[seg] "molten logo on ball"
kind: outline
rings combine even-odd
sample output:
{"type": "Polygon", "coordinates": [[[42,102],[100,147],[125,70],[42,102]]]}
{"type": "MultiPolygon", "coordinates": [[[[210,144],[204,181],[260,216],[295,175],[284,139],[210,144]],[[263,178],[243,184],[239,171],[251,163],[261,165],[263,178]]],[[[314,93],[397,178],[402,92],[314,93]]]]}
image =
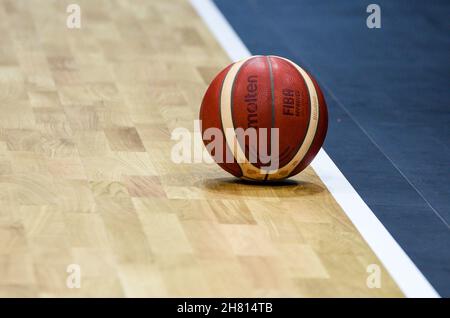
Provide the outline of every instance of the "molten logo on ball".
{"type": "Polygon", "coordinates": [[[257,102],[257,77],[256,75],[252,75],[247,78],[248,85],[247,86],[247,94],[245,97],[245,101],[247,104],[247,110],[248,114],[247,119],[248,117],[248,122],[247,126],[257,128],[257,107],[258,109],[257,102]]]}
{"type": "Polygon", "coordinates": [[[224,169],[235,176],[249,180],[277,180],[287,178],[298,173],[308,166],[319,150],[325,138],[327,129],[327,112],[325,100],[319,86],[311,75],[294,63],[284,58],[272,56],[254,56],[230,65],[220,72],[211,83],[204,96],[200,112],[201,127],[204,144],[217,163],[224,169]],[[221,145],[222,149],[207,146],[215,140],[204,136],[212,136],[204,133],[212,128],[220,130],[224,141],[221,145]],[[231,154],[232,161],[222,157],[231,154]]]}

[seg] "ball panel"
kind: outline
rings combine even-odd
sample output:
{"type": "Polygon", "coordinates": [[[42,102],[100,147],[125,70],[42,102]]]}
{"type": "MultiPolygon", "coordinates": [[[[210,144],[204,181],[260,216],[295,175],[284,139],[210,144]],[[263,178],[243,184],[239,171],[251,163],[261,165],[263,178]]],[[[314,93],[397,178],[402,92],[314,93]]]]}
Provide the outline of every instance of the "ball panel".
{"type": "Polygon", "coordinates": [[[310,78],[305,71],[293,62],[283,58],[279,57],[292,65],[299,73],[305,81],[310,99],[310,113],[309,124],[307,128],[306,135],[297,152],[290,161],[284,166],[280,167],[276,173],[270,174],[269,177],[270,180],[276,180],[280,179],[287,178],[289,175],[301,161],[304,157],[309,149],[314,139],[318,124],[318,120],[319,106],[318,102],[317,93],[313,83],[310,78]]]}
{"type": "Polygon", "coordinates": [[[279,129],[279,164],[280,168],[289,163],[296,154],[305,138],[309,123],[310,117],[310,99],[307,87],[303,78],[294,66],[288,62],[280,58],[271,56],[270,59],[272,66],[274,77],[274,82],[275,108],[275,116],[274,121],[275,127],[279,129]]]}
{"type": "Polygon", "coordinates": [[[319,105],[319,120],[317,129],[315,137],[308,152],[298,166],[293,170],[289,176],[293,176],[297,174],[306,168],[312,161],[319,151],[323,144],[327,133],[328,125],[328,115],[326,103],[324,96],[317,82],[312,75],[308,73],[315,87],[317,94],[319,105]]]}
{"type": "MultiPolygon", "coordinates": [[[[209,128],[218,128],[222,133],[222,156],[210,151],[211,155],[219,165],[221,168],[237,177],[242,177],[242,172],[240,166],[236,161],[228,163],[226,161],[226,151],[232,152],[228,148],[223,131],[220,113],[220,98],[223,82],[226,75],[233,64],[231,64],[219,73],[212,81],[205,94],[201,105],[200,112],[201,128],[202,136],[204,136],[205,131],[209,128]]],[[[206,147],[213,140],[207,140],[202,139],[206,147]]]]}
{"type": "Polygon", "coordinates": [[[254,128],[256,133],[256,138],[246,137],[245,140],[239,140],[241,148],[243,149],[246,157],[254,166],[259,168],[265,165],[261,161],[261,155],[268,154],[265,150],[263,154],[259,153],[260,148],[270,151],[270,129],[272,126],[272,115],[273,107],[272,102],[271,81],[269,65],[266,57],[255,57],[244,63],[239,70],[234,80],[232,90],[232,104],[231,104],[234,129],[241,128],[249,132],[247,129],[254,128]],[[262,128],[269,132],[267,135],[261,135],[260,130],[262,128]]]}
{"type": "Polygon", "coordinates": [[[227,143],[233,152],[233,154],[240,166],[243,176],[257,180],[263,179],[265,175],[261,173],[260,169],[248,162],[243,150],[238,143],[237,137],[233,123],[232,113],[231,108],[232,102],[231,100],[233,84],[236,76],[242,65],[247,61],[256,57],[250,57],[235,63],[233,65],[228,72],[223,82],[221,97],[221,104],[220,108],[221,114],[221,118],[227,143]]]}

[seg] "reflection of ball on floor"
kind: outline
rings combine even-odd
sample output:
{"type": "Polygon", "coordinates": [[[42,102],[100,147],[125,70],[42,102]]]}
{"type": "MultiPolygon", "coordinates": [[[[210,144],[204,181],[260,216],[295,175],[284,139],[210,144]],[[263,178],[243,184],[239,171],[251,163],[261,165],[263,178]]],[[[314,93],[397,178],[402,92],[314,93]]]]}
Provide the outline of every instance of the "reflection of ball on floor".
{"type": "Polygon", "coordinates": [[[327,130],[327,112],[325,100],[318,85],[311,75],[294,63],[284,58],[272,56],[254,56],[230,65],[220,72],[211,83],[204,96],[200,112],[200,118],[202,125],[203,140],[207,148],[218,164],[224,169],[235,176],[252,180],[273,180],[282,179],[295,175],[307,167],[322,146],[327,130]],[[221,129],[223,142],[219,146],[216,139],[205,134],[209,128],[213,127],[221,129]],[[234,130],[242,128],[244,135],[234,130]],[[278,131],[270,128],[278,128],[278,131]]]}

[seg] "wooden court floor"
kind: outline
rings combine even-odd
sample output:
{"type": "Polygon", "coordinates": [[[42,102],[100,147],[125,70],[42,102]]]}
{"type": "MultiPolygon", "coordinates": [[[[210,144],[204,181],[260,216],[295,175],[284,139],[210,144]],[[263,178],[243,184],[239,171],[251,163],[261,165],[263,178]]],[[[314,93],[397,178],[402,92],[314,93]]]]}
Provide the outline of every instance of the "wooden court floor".
{"type": "Polygon", "coordinates": [[[172,130],[177,127],[193,128],[203,93],[212,77],[231,61],[187,1],[78,1],[82,10],[82,29],[74,30],[66,28],[66,6],[74,1],[28,1],[0,0],[0,297],[46,297],[95,296],[144,297],[184,296],[287,297],[328,296],[403,296],[399,289],[360,235],[311,168],[286,183],[275,186],[260,186],[239,182],[213,164],[175,164],[170,159],[172,130]],[[379,264],[382,269],[382,288],[369,289],[366,284],[368,264],[379,264]],[[69,264],[79,264],[81,269],[81,288],[70,289],[66,285],[69,264]]]}

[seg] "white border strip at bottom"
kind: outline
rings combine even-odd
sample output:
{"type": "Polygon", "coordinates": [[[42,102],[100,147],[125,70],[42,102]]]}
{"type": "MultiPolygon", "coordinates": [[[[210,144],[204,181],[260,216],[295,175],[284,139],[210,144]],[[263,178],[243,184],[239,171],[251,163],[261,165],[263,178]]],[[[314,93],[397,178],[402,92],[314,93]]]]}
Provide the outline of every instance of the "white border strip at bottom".
{"type": "MultiPolygon", "coordinates": [[[[388,271],[399,287],[407,297],[440,297],[434,289],[403,250],[378,219],[322,148],[311,165],[317,174],[369,245],[388,271]]],[[[211,0],[189,0],[193,6],[232,60],[236,61],[247,57],[251,54],[225,18],[211,0]]]]}

